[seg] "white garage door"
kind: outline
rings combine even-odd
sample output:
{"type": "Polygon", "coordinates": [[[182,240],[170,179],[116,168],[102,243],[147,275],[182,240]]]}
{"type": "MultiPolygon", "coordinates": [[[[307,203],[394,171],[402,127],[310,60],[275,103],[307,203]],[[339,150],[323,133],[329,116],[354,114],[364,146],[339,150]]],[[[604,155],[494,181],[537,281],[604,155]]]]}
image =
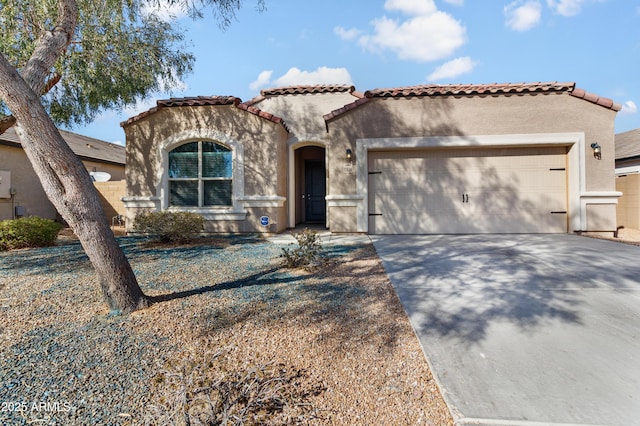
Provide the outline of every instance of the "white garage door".
{"type": "Polygon", "coordinates": [[[371,151],[368,158],[369,178],[369,232],[373,234],[448,234],[473,233],[567,233],[566,147],[530,148],[405,150],[401,151],[371,151]]]}

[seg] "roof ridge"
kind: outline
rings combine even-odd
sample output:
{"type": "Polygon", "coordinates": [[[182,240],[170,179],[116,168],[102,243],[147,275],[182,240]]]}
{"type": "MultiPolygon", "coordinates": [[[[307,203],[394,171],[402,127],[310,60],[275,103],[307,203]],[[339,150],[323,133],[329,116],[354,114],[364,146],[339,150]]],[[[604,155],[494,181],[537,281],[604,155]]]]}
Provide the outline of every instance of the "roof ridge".
{"type": "Polygon", "coordinates": [[[572,91],[576,84],[572,82],[554,82],[516,83],[465,84],[452,84],[444,85],[434,84],[407,86],[395,88],[391,88],[375,89],[366,91],[364,95],[369,98],[382,97],[411,97],[415,96],[454,95],[497,94],[520,93],[549,92],[555,92],[572,91]]]}
{"type": "Polygon", "coordinates": [[[240,98],[233,96],[197,96],[193,97],[186,97],[165,99],[156,101],[157,106],[143,112],[120,123],[121,127],[131,124],[153,114],[161,109],[166,108],[186,106],[223,106],[232,105],[240,109],[283,126],[288,133],[290,132],[289,127],[283,119],[279,117],[261,110],[255,107],[250,103],[243,103],[240,98]]]}
{"type": "Polygon", "coordinates": [[[355,85],[339,84],[319,84],[317,85],[299,85],[278,87],[261,90],[260,95],[264,97],[273,96],[287,95],[310,94],[328,93],[355,92],[355,85]]]}
{"type": "MultiPolygon", "coordinates": [[[[397,87],[398,88],[375,89],[369,90],[364,93],[364,99],[370,100],[376,98],[398,98],[432,96],[463,96],[486,95],[502,95],[536,93],[566,93],[618,112],[622,106],[609,99],[576,88],[574,82],[562,82],[552,81],[550,82],[512,83],[468,84],[449,84],[445,85],[431,84],[397,87]]],[[[365,103],[360,99],[322,116],[325,121],[329,121],[365,103]]]]}
{"type": "Polygon", "coordinates": [[[575,88],[571,93],[572,96],[582,99],[586,100],[593,103],[615,111],[621,111],[622,105],[614,102],[612,99],[606,98],[590,92],[588,92],[583,89],[575,88]]]}

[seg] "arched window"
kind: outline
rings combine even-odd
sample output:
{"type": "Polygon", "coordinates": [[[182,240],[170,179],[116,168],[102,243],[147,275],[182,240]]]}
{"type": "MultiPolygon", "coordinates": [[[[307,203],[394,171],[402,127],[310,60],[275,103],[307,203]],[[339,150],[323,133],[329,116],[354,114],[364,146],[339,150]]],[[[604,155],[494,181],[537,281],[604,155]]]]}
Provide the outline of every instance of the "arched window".
{"type": "Polygon", "coordinates": [[[195,207],[218,206],[232,206],[232,153],[230,149],[218,143],[205,141],[185,143],[177,147],[168,153],[169,206],[188,206],[195,207]]]}

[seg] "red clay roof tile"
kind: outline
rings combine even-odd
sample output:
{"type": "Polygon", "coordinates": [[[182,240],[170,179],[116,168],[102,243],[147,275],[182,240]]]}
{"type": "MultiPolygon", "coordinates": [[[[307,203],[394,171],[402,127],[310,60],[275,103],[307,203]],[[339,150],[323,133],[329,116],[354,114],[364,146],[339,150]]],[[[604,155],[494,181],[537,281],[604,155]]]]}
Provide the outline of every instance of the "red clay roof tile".
{"type": "Polygon", "coordinates": [[[161,109],[165,108],[187,106],[217,106],[234,105],[240,109],[283,126],[288,133],[291,130],[283,119],[242,102],[240,98],[229,96],[200,96],[196,97],[172,98],[165,100],[157,100],[157,106],[128,119],[120,124],[123,127],[151,115],[161,109]]]}
{"type": "Polygon", "coordinates": [[[382,89],[376,89],[365,92],[365,96],[369,98],[382,97],[402,97],[425,96],[436,96],[441,95],[445,96],[495,94],[526,93],[544,92],[571,91],[574,87],[575,83],[560,83],[556,82],[542,83],[537,83],[471,84],[465,85],[461,84],[449,85],[424,85],[382,89]]]}
{"type": "Polygon", "coordinates": [[[283,95],[313,94],[328,93],[335,93],[348,92],[353,93],[356,88],[352,85],[310,85],[306,86],[292,86],[266,89],[261,91],[261,95],[265,97],[283,95]]]}
{"type": "Polygon", "coordinates": [[[199,96],[197,97],[171,98],[167,100],[158,100],[157,103],[158,107],[188,106],[196,106],[219,105],[236,105],[241,103],[241,99],[233,96],[199,96]]]}
{"type": "MultiPolygon", "coordinates": [[[[472,84],[465,85],[461,84],[445,85],[422,85],[370,90],[364,93],[365,99],[384,98],[419,97],[430,96],[463,96],[486,95],[504,95],[515,94],[564,92],[618,112],[621,106],[608,99],[575,88],[575,82],[536,82],[534,83],[514,83],[472,84]]],[[[323,116],[326,122],[365,103],[360,99],[350,104],[346,105],[323,116]]]]}
{"type": "Polygon", "coordinates": [[[291,86],[267,89],[262,90],[259,95],[243,103],[252,106],[270,97],[286,95],[314,94],[335,93],[341,93],[348,92],[356,98],[361,98],[364,96],[361,92],[357,92],[354,86],[350,85],[309,85],[305,86],[291,86]]]}
{"type": "Polygon", "coordinates": [[[576,88],[571,93],[572,96],[580,98],[612,110],[616,111],[620,111],[622,107],[621,105],[608,98],[601,97],[595,94],[586,91],[582,89],[576,88]]]}

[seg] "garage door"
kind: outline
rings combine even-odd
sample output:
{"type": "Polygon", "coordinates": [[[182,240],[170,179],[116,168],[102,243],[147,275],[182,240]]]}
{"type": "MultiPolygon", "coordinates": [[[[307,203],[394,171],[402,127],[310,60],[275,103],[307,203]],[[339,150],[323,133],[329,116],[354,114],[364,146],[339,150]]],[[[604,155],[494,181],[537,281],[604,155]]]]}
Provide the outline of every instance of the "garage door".
{"type": "Polygon", "coordinates": [[[567,233],[567,201],[566,178],[567,149],[562,147],[532,148],[403,150],[399,151],[371,151],[368,158],[369,210],[369,232],[375,234],[447,234],[472,233],[567,233]]]}

